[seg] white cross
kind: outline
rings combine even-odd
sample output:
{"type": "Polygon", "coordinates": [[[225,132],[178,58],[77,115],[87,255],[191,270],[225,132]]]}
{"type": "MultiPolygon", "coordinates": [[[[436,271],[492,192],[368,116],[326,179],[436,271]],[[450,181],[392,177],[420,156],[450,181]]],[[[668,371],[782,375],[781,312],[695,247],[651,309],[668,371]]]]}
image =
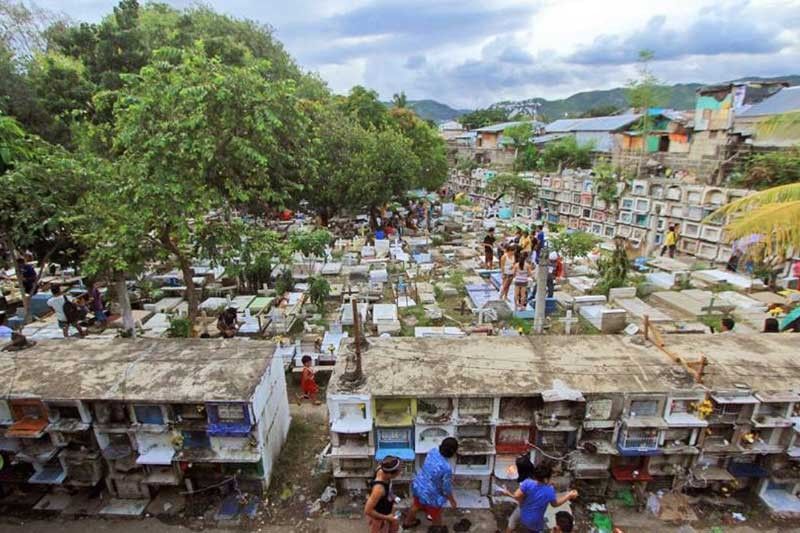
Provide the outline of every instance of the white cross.
{"type": "Polygon", "coordinates": [[[577,318],[573,318],[572,314],[572,310],[567,310],[566,316],[558,320],[564,324],[565,332],[567,335],[571,334],[571,325],[578,322],[580,320],[577,318]]]}

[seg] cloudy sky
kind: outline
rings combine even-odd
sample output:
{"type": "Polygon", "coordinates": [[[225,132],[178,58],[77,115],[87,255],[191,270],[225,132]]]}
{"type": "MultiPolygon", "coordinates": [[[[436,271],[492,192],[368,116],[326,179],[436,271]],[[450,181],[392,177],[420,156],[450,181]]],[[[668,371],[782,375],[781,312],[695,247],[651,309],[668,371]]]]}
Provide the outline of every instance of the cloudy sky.
{"type": "MultiPolygon", "coordinates": [[[[584,90],[618,87],[634,76],[638,51],[647,48],[655,52],[654,72],[659,78],[672,82],[716,82],[748,75],[773,76],[800,73],[800,0],[671,0],[667,2],[614,0],[209,0],[204,3],[234,16],[254,19],[274,26],[276,35],[304,68],[319,72],[336,92],[344,92],[359,83],[377,90],[385,99],[403,89],[410,99],[431,98],[458,107],[477,107],[500,100],[535,97],[560,98],[584,90]]],[[[37,0],[39,6],[64,12],[74,20],[97,21],[117,3],[112,0],[37,0]]],[[[192,4],[190,0],[168,0],[179,8],[192,4]]]]}

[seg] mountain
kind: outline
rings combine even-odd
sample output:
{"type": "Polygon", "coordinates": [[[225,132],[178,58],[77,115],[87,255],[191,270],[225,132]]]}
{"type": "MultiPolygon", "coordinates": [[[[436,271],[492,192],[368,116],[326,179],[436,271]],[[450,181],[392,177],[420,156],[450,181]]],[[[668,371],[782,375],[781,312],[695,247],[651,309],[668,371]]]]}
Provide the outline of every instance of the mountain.
{"type": "MultiPolygon", "coordinates": [[[[577,93],[565,99],[553,100],[548,100],[541,98],[534,98],[517,101],[503,101],[494,104],[490,107],[501,107],[510,111],[521,111],[531,114],[535,103],[539,104],[537,113],[551,121],[563,117],[567,114],[574,117],[594,108],[609,106],[624,109],[628,107],[628,103],[625,88],[620,87],[615,89],[589,91],[577,93]]],[[[669,87],[669,98],[665,107],[676,109],[693,109],[695,105],[696,92],[698,88],[710,84],[690,83],[673,85],[669,87]]],[[[800,85],[800,74],[770,78],[750,77],[733,80],[734,82],[751,81],[786,81],[793,85],[800,85]]]]}
{"type": "MultiPolygon", "coordinates": [[[[427,120],[431,120],[437,123],[455,119],[471,110],[455,109],[447,105],[434,100],[427,99],[425,100],[408,100],[407,107],[413,110],[421,118],[427,120]]],[[[387,106],[391,107],[392,103],[388,102],[384,102],[387,106]]]]}

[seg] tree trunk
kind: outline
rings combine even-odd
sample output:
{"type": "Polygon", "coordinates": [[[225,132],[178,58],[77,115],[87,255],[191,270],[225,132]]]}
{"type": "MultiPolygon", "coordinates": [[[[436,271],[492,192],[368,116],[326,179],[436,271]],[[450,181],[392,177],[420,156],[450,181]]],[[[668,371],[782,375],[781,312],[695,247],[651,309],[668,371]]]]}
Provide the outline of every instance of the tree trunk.
{"type": "Polygon", "coordinates": [[[24,313],[24,320],[23,324],[27,324],[30,316],[30,295],[27,295],[24,286],[22,273],[16,260],[20,255],[9,238],[5,237],[3,239],[3,243],[5,247],[9,252],[14,265],[18,288],[20,292],[24,313]]]}
{"type": "Polygon", "coordinates": [[[548,250],[546,246],[542,246],[539,251],[538,266],[536,273],[536,287],[535,302],[534,329],[535,333],[540,334],[544,333],[544,328],[546,317],[546,304],[548,272],[548,250]]]}
{"type": "Polygon", "coordinates": [[[114,282],[115,290],[122,315],[123,331],[129,334],[131,338],[136,338],[136,327],[133,315],[126,282],[126,277],[124,272],[115,272],[114,277],[114,282]]]}
{"type": "Polygon", "coordinates": [[[198,315],[198,308],[199,304],[195,286],[192,279],[193,273],[190,262],[186,256],[178,251],[176,253],[186,288],[186,294],[188,306],[188,317],[191,323],[194,324],[198,315]]]}

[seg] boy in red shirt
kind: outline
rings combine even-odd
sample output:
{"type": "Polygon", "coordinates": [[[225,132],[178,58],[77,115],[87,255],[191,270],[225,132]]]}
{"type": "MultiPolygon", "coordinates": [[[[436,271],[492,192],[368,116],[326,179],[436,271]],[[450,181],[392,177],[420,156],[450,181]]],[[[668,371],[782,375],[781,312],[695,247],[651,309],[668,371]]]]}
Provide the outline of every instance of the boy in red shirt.
{"type": "Polygon", "coordinates": [[[319,388],[315,380],[315,372],[312,367],[312,358],[306,354],[301,360],[303,365],[303,369],[301,375],[301,389],[303,393],[302,396],[298,394],[298,404],[302,404],[302,399],[310,399],[315,405],[319,405],[322,403],[317,399],[317,395],[319,388]]]}

